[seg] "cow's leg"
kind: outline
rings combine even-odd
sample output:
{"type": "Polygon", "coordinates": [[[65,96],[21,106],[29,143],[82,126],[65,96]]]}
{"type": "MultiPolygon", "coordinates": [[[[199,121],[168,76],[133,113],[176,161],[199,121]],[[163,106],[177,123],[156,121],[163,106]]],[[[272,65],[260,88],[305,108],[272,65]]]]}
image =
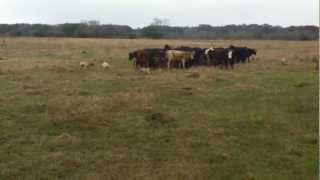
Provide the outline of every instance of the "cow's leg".
{"type": "Polygon", "coordinates": [[[134,61],[134,66],[137,70],[138,66],[138,61],[134,61]]]}
{"type": "Polygon", "coordinates": [[[149,68],[150,66],[150,62],[148,58],[146,61],[146,68],[149,68]]]}
{"type": "Polygon", "coordinates": [[[134,66],[135,64],[135,68],[138,69],[139,67],[140,65],[141,67],[141,61],[136,60],[134,66]]]}
{"type": "Polygon", "coordinates": [[[220,69],[223,69],[225,64],[225,60],[222,60],[220,65],[220,69]]]}
{"type": "Polygon", "coordinates": [[[212,64],[213,66],[217,66],[220,65],[219,60],[215,59],[213,59],[212,64]]]}
{"type": "Polygon", "coordinates": [[[231,68],[234,69],[234,60],[232,58],[230,61],[231,68]]]}
{"type": "Polygon", "coordinates": [[[168,60],[167,64],[167,68],[170,69],[170,62],[172,61],[168,60]]]}
{"type": "Polygon", "coordinates": [[[206,55],[205,63],[204,64],[208,66],[209,64],[210,59],[209,55],[206,55]]]}
{"type": "Polygon", "coordinates": [[[204,55],[202,59],[201,65],[205,66],[206,58],[204,55]]]}
{"type": "Polygon", "coordinates": [[[182,63],[182,68],[185,69],[185,64],[186,62],[183,58],[182,63]]]}
{"type": "Polygon", "coordinates": [[[214,66],[217,66],[222,64],[222,61],[219,59],[214,59],[214,66]]]}
{"type": "Polygon", "coordinates": [[[152,58],[148,58],[147,60],[148,64],[148,67],[146,68],[152,68],[153,64],[152,60],[150,59],[152,58]]]}
{"type": "Polygon", "coordinates": [[[138,63],[136,61],[134,64],[134,68],[137,69],[138,67],[138,63]]]}
{"type": "Polygon", "coordinates": [[[230,60],[225,60],[225,69],[228,69],[228,61],[230,60]]]}

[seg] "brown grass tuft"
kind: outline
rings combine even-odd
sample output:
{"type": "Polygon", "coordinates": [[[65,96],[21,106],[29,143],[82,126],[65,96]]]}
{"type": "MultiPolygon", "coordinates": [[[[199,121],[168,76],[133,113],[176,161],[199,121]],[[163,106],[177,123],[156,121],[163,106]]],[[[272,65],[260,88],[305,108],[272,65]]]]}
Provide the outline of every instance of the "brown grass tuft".
{"type": "Polygon", "coordinates": [[[111,100],[112,104],[125,105],[142,106],[144,107],[149,105],[152,97],[152,94],[150,93],[146,93],[140,92],[142,93],[132,92],[116,92],[111,95],[111,100]]]}
{"type": "Polygon", "coordinates": [[[76,137],[71,135],[68,133],[65,132],[55,137],[53,141],[54,141],[55,144],[60,145],[64,145],[78,143],[81,141],[80,139],[76,137]]]}
{"type": "Polygon", "coordinates": [[[185,77],[189,78],[193,78],[196,79],[200,78],[200,73],[196,72],[192,72],[194,73],[191,73],[185,77]]]}

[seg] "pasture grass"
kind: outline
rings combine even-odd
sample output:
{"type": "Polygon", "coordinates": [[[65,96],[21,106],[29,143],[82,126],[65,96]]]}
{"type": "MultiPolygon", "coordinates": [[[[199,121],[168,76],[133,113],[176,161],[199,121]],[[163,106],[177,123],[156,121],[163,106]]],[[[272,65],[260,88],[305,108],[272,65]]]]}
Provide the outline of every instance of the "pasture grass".
{"type": "Polygon", "coordinates": [[[314,59],[319,59],[317,42],[271,41],[206,41],[176,40],[116,40],[102,39],[6,38],[7,45],[0,48],[0,179],[160,179],[275,179],[316,179],[318,175],[318,73],[314,59]],[[127,57],[128,52],[140,48],[161,47],[165,44],[209,47],[213,43],[217,46],[227,46],[231,44],[252,47],[258,49],[258,59],[247,64],[238,64],[234,70],[222,70],[211,67],[192,68],[185,70],[156,70],[146,74],[134,70],[127,57]],[[102,69],[100,64],[88,69],[80,69],[79,62],[84,60],[99,62],[106,60],[111,64],[111,69],[102,69]],[[288,65],[281,65],[281,58],[286,58],[288,65]]]}

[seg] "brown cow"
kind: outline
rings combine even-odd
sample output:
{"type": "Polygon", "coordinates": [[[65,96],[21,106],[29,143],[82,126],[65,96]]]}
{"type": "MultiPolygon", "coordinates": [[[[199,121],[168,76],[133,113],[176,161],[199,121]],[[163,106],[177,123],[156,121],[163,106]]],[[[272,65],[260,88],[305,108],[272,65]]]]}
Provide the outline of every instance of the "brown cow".
{"type": "Polygon", "coordinates": [[[149,49],[145,49],[139,50],[129,53],[129,59],[130,61],[134,59],[135,59],[133,62],[134,66],[138,67],[142,67],[147,68],[147,67],[152,68],[157,68],[161,67],[164,62],[165,58],[165,52],[163,49],[155,48],[147,48],[149,49]]]}
{"type": "Polygon", "coordinates": [[[133,63],[136,68],[141,67],[149,67],[149,59],[148,55],[145,51],[145,50],[141,49],[143,50],[139,50],[129,53],[129,59],[130,61],[133,60],[133,63]]]}

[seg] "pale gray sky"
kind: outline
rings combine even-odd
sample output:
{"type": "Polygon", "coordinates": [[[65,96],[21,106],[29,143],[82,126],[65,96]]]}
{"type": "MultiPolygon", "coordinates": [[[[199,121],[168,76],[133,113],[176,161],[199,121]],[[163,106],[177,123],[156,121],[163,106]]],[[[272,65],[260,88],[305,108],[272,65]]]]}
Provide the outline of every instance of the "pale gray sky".
{"type": "Polygon", "coordinates": [[[35,23],[56,24],[68,22],[79,22],[82,20],[98,20],[105,25],[109,23],[118,24],[129,25],[133,27],[142,27],[148,25],[154,17],[170,19],[170,25],[177,26],[196,26],[200,24],[222,25],[233,24],[262,24],[267,23],[267,24],[287,26],[292,25],[319,25],[319,0],[191,0],[96,0],[0,0],[0,23],[35,23]]]}

